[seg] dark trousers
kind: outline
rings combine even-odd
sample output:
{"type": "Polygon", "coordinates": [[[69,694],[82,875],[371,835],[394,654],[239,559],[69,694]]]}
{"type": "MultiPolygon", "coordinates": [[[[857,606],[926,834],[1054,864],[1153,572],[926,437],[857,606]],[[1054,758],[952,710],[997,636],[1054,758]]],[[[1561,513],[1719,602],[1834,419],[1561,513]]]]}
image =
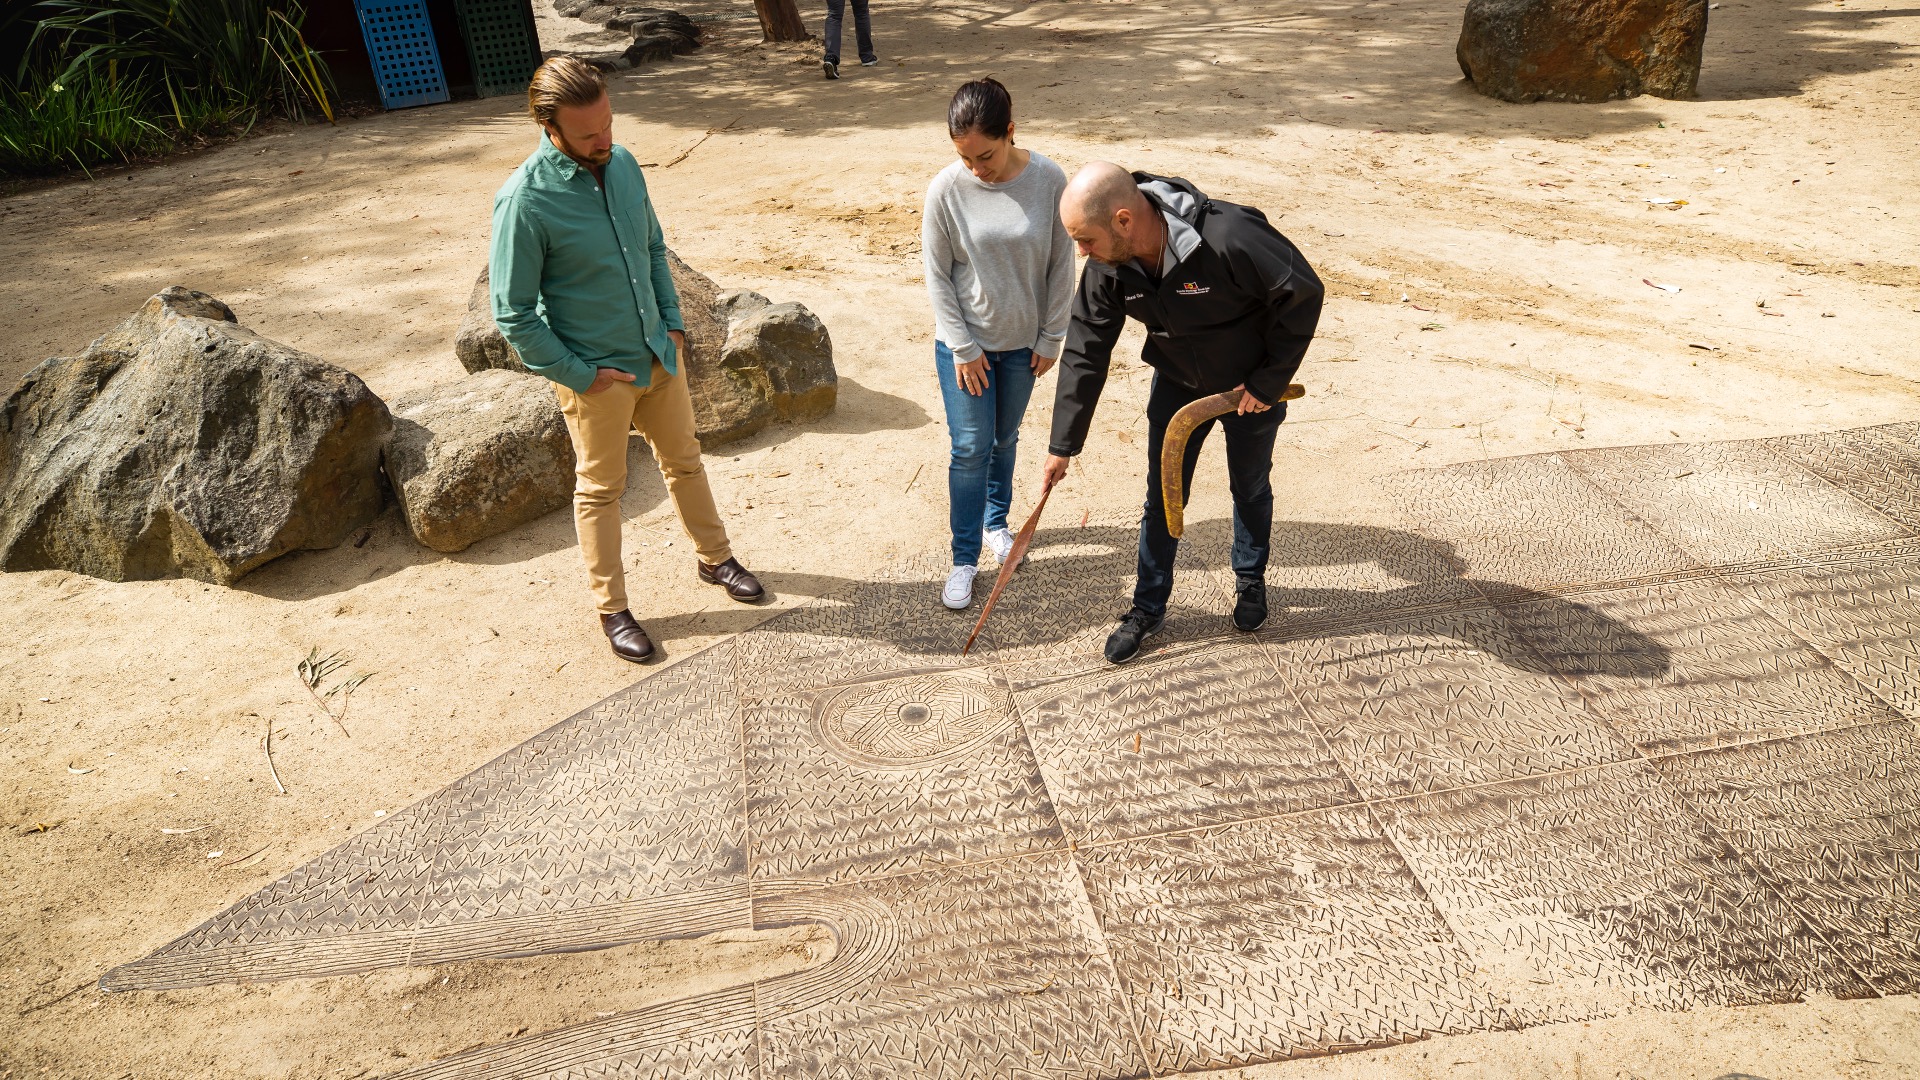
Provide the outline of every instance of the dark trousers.
{"type": "MultiPolygon", "coordinates": [[[[825,60],[839,64],[844,11],[848,0],[827,0],[827,13],[824,30],[825,50],[825,60]]],[[[872,40],[869,0],[851,0],[855,22],[856,38],[860,59],[865,62],[877,59],[872,40]]]]}
{"type": "MultiPolygon", "coordinates": [[[[1281,402],[1265,412],[1222,417],[1199,426],[1190,437],[1183,466],[1184,490],[1191,496],[1194,471],[1204,442],[1216,424],[1225,432],[1228,476],[1233,502],[1234,541],[1230,560],[1239,584],[1263,583],[1269,555],[1274,500],[1270,479],[1273,445],[1287,406],[1281,402]]],[[[1137,581],[1132,607],[1155,617],[1164,614],[1171,594],[1178,541],[1168,534],[1161,482],[1161,451],[1168,425],[1179,408],[1204,396],[1156,373],[1148,401],[1148,490],[1140,531],[1137,581]]]]}

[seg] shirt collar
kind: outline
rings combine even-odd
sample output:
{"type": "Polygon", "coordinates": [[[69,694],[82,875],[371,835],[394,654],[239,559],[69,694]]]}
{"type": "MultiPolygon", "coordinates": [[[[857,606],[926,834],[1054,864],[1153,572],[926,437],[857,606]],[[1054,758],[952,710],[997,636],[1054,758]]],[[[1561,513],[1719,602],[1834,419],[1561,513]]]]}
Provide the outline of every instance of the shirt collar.
{"type": "Polygon", "coordinates": [[[546,132],[542,130],[538,154],[560,171],[563,176],[570,181],[581,171],[582,165],[553,145],[546,132]]]}

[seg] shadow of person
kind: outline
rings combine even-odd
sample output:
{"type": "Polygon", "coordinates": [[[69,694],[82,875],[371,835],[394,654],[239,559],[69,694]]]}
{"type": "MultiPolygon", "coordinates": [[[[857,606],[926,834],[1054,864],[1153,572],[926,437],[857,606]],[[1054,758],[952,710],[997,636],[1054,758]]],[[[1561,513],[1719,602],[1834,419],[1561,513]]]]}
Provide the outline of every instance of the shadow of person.
{"type": "MultiPolygon", "coordinates": [[[[1404,531],[1373,526],[1276,521],[1269,579],[1270,618],[1263,639],[1289,642],[1369,631],[1451,639],[1464,649],[1477,650],[1514,669],[1540,674],[1660,677],[1670,669],[1670,650],[1633,627],[1579,602],[1505,583],[1467,577],[1451,544],[1404,531]],[[1499,613],[1525,606],[1527,619],[1510,622],[1499,613]]],[[[1037,534],[1028,562],[1014,575],[981,636],[977,659],[1037,659],[1098,651],[1105,635],[1130,604],[1138,528],[1116,525],[1045,528],[1037,534]]],[[[897,580],[865,582],[818,574],[771,574],[769,588],[816,597],[816,601],[769,619],[746,611],[702,622],[702,633],[747,631],[809,639],[856,639],[885,645],[883,654],[910,664],[947,665],[962,662],[960,651],[986,597],[991,567],[983,568],[973,607],[959,613],[943,609],[938,596],[943,570],[930,567],[897,580]]],[[[1228,522],[1216,520],[1191,524],[1183,548],[1163,646],[1248,640],[1226,622],[1233,600],[1231,572],[1219,564],[1232,541],[1228,522]]]]}

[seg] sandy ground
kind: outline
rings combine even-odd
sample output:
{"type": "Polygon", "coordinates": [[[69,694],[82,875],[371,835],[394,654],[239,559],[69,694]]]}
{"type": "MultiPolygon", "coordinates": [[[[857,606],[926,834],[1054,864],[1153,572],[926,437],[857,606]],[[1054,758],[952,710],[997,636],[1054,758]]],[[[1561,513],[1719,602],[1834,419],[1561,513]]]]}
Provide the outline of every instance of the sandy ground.
{"type": "MultiPolygon", "coordinates": [[[[1754,436],[1913,419],[1920,413],[1920,156],[1920,14],[1889,0],[1726,2],[1715,7],[1699,101],[1516,107],[1480,98],[1462,84],[1452,56],[1460,6],[1435,2],[1011,0],[886,5],[877,16],[882,65],[823,83],[814,48],[762,46],[745,0],[702,0],[715,34],[708,51],[615,81],[620,138],[648,163],[651,187],[672,244],[719,282],[809,304],[831,327],[842,377],[840,409],[827,421],[714,450],[709,462],[739,550],[779,595],[771,608],[739,609],[693,579],[691,555],[646,461],[624,505],[638,613],[675,658],[945,539],[944,442],[917,239],[923,185],[951,156],[942,125],[945,97],[962,79],[990,71],[1014,88],[1022,142],[1071,167],[1097,157],[1191,178],[1211,194],[1263,206],[1321,270],[1331,298],[1275,463],[1286,518],[1386,522],[1365,478],[1388,471],[1557,448],[1754,436]]],[[[280,559],[228,590],[185,580],[112,584],[58,572],[0,576],[0,1011],[0,1077],[357,1077],[589,1015],[802,966],[831,946],[803,935],[747,935],[542,960],[165,994],[100,995],[91,983],[107,967],[145,954],[269,880],[635,678],[599,639],[565,513],[445,557],[416,546],[390,512],[362,545],[280,559]],[[311,705],[293,670],[310,649],[342,650],[371,677],[353,697],[343,734],[311,705]],[[260,748],[269,723],[286,796],[277,795],[260,748]]],[[[1,386],[49,355],[76,351],[164,285],[182,283],[226,299],[248,326],[357,371],[383,397],[459,376],[450,341],[486,247],[490,196],[535,140],[514,99],[488,99],[260,136],[193,157],[0,199],[1,386]]],[[[1916,1002],[1899,999],[1624,1017],[1251,1069],[1248,1077],[1896,1077],[1920,1072],[1916,1002]]],[[[1056,522],[1135,503],[1144,475],[1144,368],[1113,379],[1090,449],[1048,513],[1056,522]]],[[[1193,519],[1225,515],[1217,455],[1204,464],[1193,519]]],[[[1031,411],[1023,485],[1033,481],[1048,409],[1031,411]]]]}

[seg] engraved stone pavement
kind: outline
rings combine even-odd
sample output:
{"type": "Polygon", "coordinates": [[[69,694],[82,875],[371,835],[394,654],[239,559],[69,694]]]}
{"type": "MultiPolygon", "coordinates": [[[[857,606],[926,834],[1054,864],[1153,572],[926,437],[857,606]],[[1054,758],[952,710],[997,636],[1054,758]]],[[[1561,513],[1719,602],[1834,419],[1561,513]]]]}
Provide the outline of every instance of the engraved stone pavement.
{"type": "Polygon", "coordinates": [[[838,939],[835,957],[804,972],[467,1051],[408,1074],[424,1077],[1150,1077],[1619,1012],[1920,992],[1920,423],[1746,442],[1588,450],[1474,463],[1391,478],[1404,529],[1276,522],[1271,623],[1254,636],[1233,632],[1225,522],[1193,525],[1167,632],[1126,668],[1104,665],[1098,649],[1130,593],[1135,528],[1121,520],[1045,530],[971,656],[958,655],[973,618],[937,610],[931,560],[801,608],[650,675],[276,882],[101,983],[109,990],[172,988],[587,949],[736,928],[825,923],[838,939]]]}

